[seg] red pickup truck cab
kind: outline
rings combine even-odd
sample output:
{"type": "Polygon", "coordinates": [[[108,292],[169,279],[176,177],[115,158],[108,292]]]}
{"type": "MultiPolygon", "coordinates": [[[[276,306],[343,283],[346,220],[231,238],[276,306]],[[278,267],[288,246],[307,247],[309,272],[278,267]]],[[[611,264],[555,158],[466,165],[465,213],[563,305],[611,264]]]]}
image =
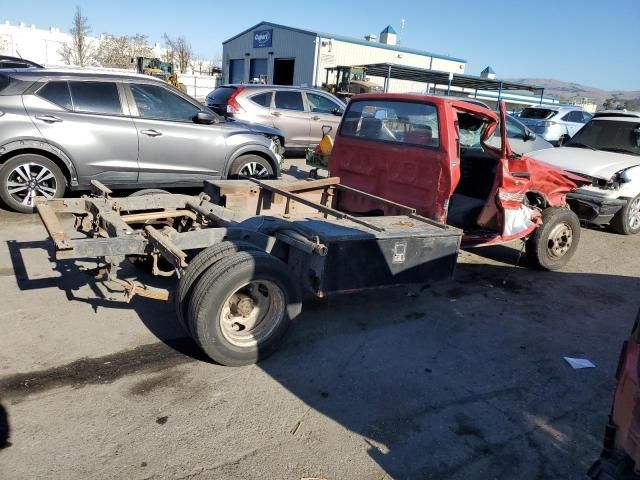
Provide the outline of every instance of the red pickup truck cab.
{"type": "MultiPolygon", "coordinates": [[[[526,253],[534,265],[543,269],[554,270],[563,267],[575,252],[580,236],[580,224],[576,215],[568,208],[565,197],[584,179],[524,156],[513,154],[507,140],[504,104],[499,115],[485,108],[459,99],[409,94],[363,94],[352,97],[347,107],[336,136],[329,164],[330,175],[340,177],[343,184],[416,209],[417,213],[463,229],[463,244],[467,246],[498,244],[520,239],[526,240],[526,253]],[[499,148],[486,143],[498,127],[500,131],[501,142],[499,148]]],[[[339,199],[339,208],[366,216],[384,213],[372,200],[343,193],[339,199]]]]}

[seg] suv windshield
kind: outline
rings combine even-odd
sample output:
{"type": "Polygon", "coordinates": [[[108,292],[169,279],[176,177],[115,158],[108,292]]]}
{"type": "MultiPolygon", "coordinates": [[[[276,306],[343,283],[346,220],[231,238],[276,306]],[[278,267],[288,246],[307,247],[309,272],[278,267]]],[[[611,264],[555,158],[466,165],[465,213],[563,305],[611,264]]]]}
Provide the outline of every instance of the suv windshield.
{"type": "Polygon", "coordinates": [[[526,108],[521,111],[520,118],[537,119],[541,120],[545,120],[549,119],[553,117],[557,114],[557,111],[548,109],[540,108],[526,108]]]}
{"type": "Polygon", "coordinates": [[[564,145],[567,147],[584,148],[621,153],[640,155],[640,122],[632,121],[623,121],[596,119],[587,124],[570,140],[564,145]]]}

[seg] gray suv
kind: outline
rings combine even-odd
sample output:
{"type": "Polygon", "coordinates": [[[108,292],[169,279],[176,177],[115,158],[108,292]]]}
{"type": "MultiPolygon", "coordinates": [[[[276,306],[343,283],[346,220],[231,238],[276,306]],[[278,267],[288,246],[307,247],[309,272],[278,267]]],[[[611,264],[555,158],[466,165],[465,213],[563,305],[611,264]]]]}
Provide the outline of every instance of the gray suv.
{"type": "Polygon", "coordinates": [[[323,90],[305,87],[253,84],[230,84],[221,86],[208,94],[206,98],[207,106],[220,115],[248,122],[272,126],[283,132],[287,143],[287,152],[304,150],[319,143],[323,136],[322,127],[328,125],[336,132],[346,105],[343,101],[323,90]]]}
{"type": "Polygon", "coordinates": [[[48,198],[62,197],[66,190],[87,190],[94,179],[114,188],[133,189],[144,187],[188,187],[201,185],[204,179],[231,178],[243,175],[266,178],[279,176],[284,143],[284,136],[275,128],[226,120],[163,81],[145,75],[101,73],[83,71],[35,69],[13,69],[0,72],[0,199],[9,207],[20,212],[31,212],[36,195],[48,198]]]}

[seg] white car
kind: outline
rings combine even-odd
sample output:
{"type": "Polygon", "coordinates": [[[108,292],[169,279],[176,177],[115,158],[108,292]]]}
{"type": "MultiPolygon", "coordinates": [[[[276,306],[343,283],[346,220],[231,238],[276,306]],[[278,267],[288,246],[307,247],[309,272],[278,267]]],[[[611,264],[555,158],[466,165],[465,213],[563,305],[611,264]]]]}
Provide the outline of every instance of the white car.
{"type": "Polygon", "coordinates": [[[529,127],[532,131],[541,136],[549,142],[557,146],[562,145],[577,133],[587,122],[591,120],[592,115],[578,107],[571,106],[549,105],[538,105],[523,109],[518,118],[520,122],[529,127]]]}
{"type": "Polygon", "coordinates": [[[601,225],[609,224],[614,231],[627,235],[640,233],[640,112],[604,111],[594,115],[593,119],[562,147],[529,153],[528,156],[590,179],[592,183],[581,187],[566,197],[572,208],[584,222],[601,225]]]}

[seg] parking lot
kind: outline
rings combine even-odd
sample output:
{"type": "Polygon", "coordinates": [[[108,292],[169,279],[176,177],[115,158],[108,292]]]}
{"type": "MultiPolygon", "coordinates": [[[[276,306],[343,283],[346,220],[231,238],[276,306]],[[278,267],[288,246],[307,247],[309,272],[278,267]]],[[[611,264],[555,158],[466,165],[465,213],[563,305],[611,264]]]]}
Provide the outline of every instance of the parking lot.
{"type": "MultiPolygon", "coordinates": [[[[174,479],[192,478],[285,479],[481,478],[580,479],[598,454],[611,400],[618,353],[637,311],[640,236],[626,236],[583,228],[580,246],[569,266],[558,272],[540,272],[517,266],[520,244],[462,252],[454,281],[331,297],[309,303],[278,353],[257,365],[237,369],[208,362],[174,320],[173,306],[139,297],[127,304],[119,286],[99,283],[87,271],[96,264],[79,262],[53,263],[45,231],[37,216],[0,211],[0,288],[2,332],[0,339],[0,407],[6,414],[10,432],[8,448],[0,450],[0,479],[73,478],[174,479]],[[589,358],[597,368],[572,370],[562,356],[589,358]]],[[[293,160],[293,173],[301,177],[301,162],[293,160]]]]}

